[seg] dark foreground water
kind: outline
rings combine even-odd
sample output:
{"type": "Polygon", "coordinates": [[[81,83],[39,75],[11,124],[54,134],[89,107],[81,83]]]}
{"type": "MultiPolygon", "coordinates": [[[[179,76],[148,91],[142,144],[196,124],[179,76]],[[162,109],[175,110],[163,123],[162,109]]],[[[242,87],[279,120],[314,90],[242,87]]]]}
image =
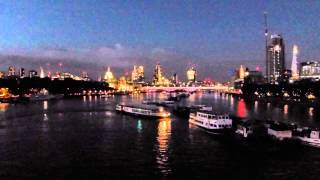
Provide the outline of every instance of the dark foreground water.
{"type": "MultiPolygon", "coordinates": [[[[38,102],[25,104],[0,104],[0,179],[121,179],[125,178],[156,179],[294,179],[320,179],[320,150],[307,147],[292,145],[285,146],[271,143],[250,144],[240,139],[236,140],[226,140],[222,138],[211,136],[188,124],[188,120],[173,116],[167,119],[153,120],[148,120],[117,114],[114,109],[115,104],[120,101],[140,101],[147,96],[149,98],[165,98],[164,94],[151,94],[145,95],[114,97],[106,99],[95,97],[38,102]]],[[[205,94],[199,93],[191,96],[185,103],[191,103],[212,104],[217,111],[226,111],[239,116],[260,119],[276,119],[282,121],[295,121],[301,125],[316,126],[320,127],[318,107],[307,107],[299,105],[274,104],[258,102],[247,103],[242,100],[216,94],[205,94]]]]}

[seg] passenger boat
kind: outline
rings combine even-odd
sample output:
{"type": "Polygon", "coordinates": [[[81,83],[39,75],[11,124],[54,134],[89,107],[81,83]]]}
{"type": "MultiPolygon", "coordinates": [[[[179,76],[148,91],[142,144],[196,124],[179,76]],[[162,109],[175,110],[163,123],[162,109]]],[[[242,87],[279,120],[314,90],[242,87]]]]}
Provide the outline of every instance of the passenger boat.
{"type": "Polygon", "coordinates": [[[170,113],[165,111],[162,107],[159,107],[151,105],[133,104],[134,105],[117,104],[116,107],[116,111],[125,113],[137,116],[149,117],[156,118],[165,118],[170,116],[170,113]]]}
{"type": "Polygon", "coordinates": [[[211,106],[201,105],[193,105],[189,106],[178,106],[174,107],[173,112],[174,113],[178,116],[182,117],[186,117],[188,118],[190,116],[190,112],[203,111],[212,111],[212,107],[211,106]]]}
{"type": "Polygon", "coordinates": [[[193,124],[209,133],[215,134],[219,134],[230,133],[232,129],[232,120],[229,116],[228,114],[219,114],[212,111],[202,111],[191,112],[190,115],[189,123],[193,124]]]}
{"type": "Polygon", "coordinates": [[[144,104],[150,105],[165,106],[170,106],[175,104],[175,101],[171,101],[167,100],[159,101],[149,100],[145,100],[141,103],[144,104]]]}

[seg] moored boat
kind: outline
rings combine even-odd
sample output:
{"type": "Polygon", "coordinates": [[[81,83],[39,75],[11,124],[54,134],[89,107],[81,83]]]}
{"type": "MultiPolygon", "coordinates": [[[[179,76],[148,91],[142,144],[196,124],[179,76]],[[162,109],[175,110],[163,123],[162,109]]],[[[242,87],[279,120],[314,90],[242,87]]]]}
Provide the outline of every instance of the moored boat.
{"type": "Polygon", "coordinates": [[[232,120],[229,116],[228,114],[219,114],[212,111],[197,111],[195,112],[191,112],[190,115],[189,123],[193,124],[209,133],[215,134],[219,134],[230,133],[232,129],[232,120]]]}
{"type": "Polygon", "coordinates": [[[248,120],[242,120],[244,121],[239,121],[239,123],[237,125],[237,130],[235,132],[240,135],[244,137],[245,138],[246,138],[253,133],[252,125],[252,121],[248,120]]]}
{"type": "Polygon", "coordinates": [[[170,113],[166,111],[161,107],[154,106],[150,105],[134,104],[130,105],[122,104],[117,104],[116,107],[116,111],[125,113],[137,116],[149,117],[154,118],[165,118],[170,116],[170,113]]]}
{"type": "Polygon", "coordinates": [[[292,138],[293,127],[290,126],[290,125],[280,122],[270,122],[269,124],[268,122],[267,134],[279,140],[290,139],[292,138]]]}
{"type": "Polygon", "coordinates": [[[295,138],[296,138],[300,140],[302,144],[308,145],[314,147],[320,148],[320,131],[316,129],[304,128],[296,128],[298,129],[294,132],[295,138]]]}

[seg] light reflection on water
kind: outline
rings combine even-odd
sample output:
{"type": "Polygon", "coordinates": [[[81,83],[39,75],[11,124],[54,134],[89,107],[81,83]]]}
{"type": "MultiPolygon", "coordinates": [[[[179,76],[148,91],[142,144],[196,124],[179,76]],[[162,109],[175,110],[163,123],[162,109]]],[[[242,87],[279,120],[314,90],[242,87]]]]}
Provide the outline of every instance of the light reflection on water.
{"type": "Polygon", "coordinates": [[[48,101],[43,101],[43,109],[46,110],[48,109],[48,101]]]}
{"type": "Polygon", "coordinates": [[[309,116],[313,117],[312,116],[314,115],[314,108],[313,107],[309,107],[308,112],[309,116]]]}
{"type": "Polygon", "coordinates": [[[170,167],[168,164],[168,155],[169,143],[171,135],[171,120],[168,118],[167,118],[159,120],[157,131],[158,130],[157,142],[158,142],[157,150],[156,161],[161,172],[165,175],[169,174],[171,171],[170,167]]]}
{"type": "Polygon", "coordinates": [[[142,131],[142,123],[140,119],[137,121],[137,130],[140,134],[142,131]]]}
{"type": "Polygon", "coordinates": [[[0,103],[0,112],[5,112],[7,109],[9,105],[9,103],[0,103]]]}
{"type": "Polygon", "coordinates": [[[284,107],[284,111],[283,109],[284,115],[287,115],[288,113],[288,107],[289,109],[288,104],[285,104],[284,107]]]}

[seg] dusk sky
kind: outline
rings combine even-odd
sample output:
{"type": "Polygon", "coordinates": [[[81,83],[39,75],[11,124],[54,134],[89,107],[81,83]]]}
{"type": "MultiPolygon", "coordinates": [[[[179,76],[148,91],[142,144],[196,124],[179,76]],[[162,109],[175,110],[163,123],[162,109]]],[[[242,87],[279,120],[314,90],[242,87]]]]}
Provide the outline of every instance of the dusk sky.
{"type": "MultiPolygon", "coordinates": [[[[270,0],[266,1],[250,0],[191,1],[187,0],[183,1],[119,1],[90,0],[64,1],[54,0],[50,1],[20,0],[1,1],[0,20],[1,24],[0,33],[0,51],[2,55],[1,70],[6,70],[10,62],[23,61],[19,65],[23,65],[30,59],[31,63],[44,66],[50,60],[54,62],[68,61],[64,64],[84,64],[80,69],[96,72],[102,71],[104,66],[110,65],[119,71],[118,75],[129,69],[133,63],[142,63],[148,65],[147,75],[149,76],[156,62],[162,63],[168,76],[176,70],[183,79],[185,69],[191,64],[196,64],[199,70],[200,77],[209,77],[219,80],[226,80],[234,68],[241,64],[252,66],[264,66],[264,29],[263,12],[268,11],[269,32],[282,34],[286,45],[287,68],[291,62],[292,44],[297,44],[300,50],[299,61],[314,60],[320,60],[320,21],[319,17],[320,9],[320,1],[310,0],[270,0]],[[8,56],[17,55],[18,57],[8,60],[8,56]],[[176,66],[182,64],[181,68],[177,70],[176,66]]],[[[81,71],[70,67],[65,67],[73,71],[81,71]]]]}

